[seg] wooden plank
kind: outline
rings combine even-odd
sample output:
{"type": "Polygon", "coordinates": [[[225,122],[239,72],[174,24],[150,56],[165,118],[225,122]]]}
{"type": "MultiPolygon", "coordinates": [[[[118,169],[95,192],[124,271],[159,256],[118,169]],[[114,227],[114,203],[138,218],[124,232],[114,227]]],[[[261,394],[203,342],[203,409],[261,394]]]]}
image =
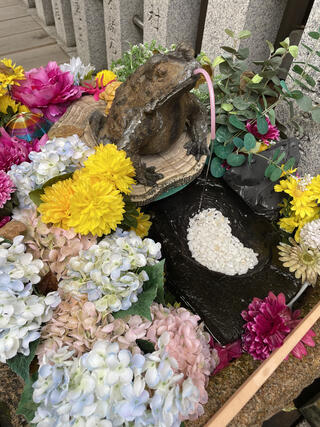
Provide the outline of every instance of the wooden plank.
{"type": "Polygon", "coordinates": [[[1,22],[0,27],[0,45],[2,45],[2,41],[1,38],[3,37],[29,32],[34,30],[41,29],[41,26],[30,16],[21,17],[17,18],[13,21],[9,20],[1,22]]]}
{"type": "Polygon", "coordinates": [[[0,22],[5,21],[9,19],[14,19],[20,17],[29,15],[26,8],[20,5],[14,5],[12,6],[1,7],[0,12],[0,22]]]}
{"type": "Polygon", "coordinates": [[[49,45],[56,44],[56,41],[52,38],[42,29],[38,30],[35,30],[27,33],[10,36],[1,38],[0,51],[0,56],[5,54],[7,56],[12,54],[12,53],[43,46],[49,45]]]}
{"type": "Polygon", "coordinates": [[[17,52],[9,56],[16,64],[23,66],[25,70],[29,70],[29,69],[47,65],[48,61],[55,61],[59,64],[66,62],[69,62],[70,58],[57,44],[48,46],[36,48],[28,51],[17,52]]]}
{"type": "MultiPolygon", "coordinates": [[[[21,1],[19,0],[0,0],[0,8],[5,7],[17,5],[21,5],[21,1]]],[[[0,10],[0,14],[1,16],[1,12],[0,10]]]]}
{"type": "Polygon", "coordinates": [[[209,421],[206,425],[206,427],[226,427],[230,422],[245,405],[261,387],[303,337],[320,317],[320,301],[309,313],[287,337],[282,346],[273,352],[245,382],[228,400],[223,406],[209,421]]]}

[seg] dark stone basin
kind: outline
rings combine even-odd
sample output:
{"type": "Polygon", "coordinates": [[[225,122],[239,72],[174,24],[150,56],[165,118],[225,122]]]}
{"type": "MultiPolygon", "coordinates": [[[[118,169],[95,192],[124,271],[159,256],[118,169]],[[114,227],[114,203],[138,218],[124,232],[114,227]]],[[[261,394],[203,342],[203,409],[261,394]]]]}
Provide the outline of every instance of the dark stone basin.
{"type": "Polygon", "coordinates": [[[277,294],[281,292],[285,294],[288,301],[296,294],[300,287],[300,282],[277,260],[277,250],[276,246],[279,240],[279,233],[274,225],[265,218],[257,215],[249,208],[241,198],[222,181],[208,176],[206,183],[204,172],[200,177],[183,190],[172,196],[149,205],[148,211],[156,214],[153,220],[153,225],[151,231],[151,237],[161,242],[163,255],[166,259],[166,285],[171,292],[201,317],[211,334],[223,345],[238,339],[241,333],[243,321],[240,315],[241,311],[246,308],[254,297],[264,298],[270,290],[277,294]],[[202,199],[202,209],[215,208],[221,211],[223,215],[229,218],[233,234],[247,247],[252,248],[258,255],[258,263],[255,268],[244,275],[229,276],[211,271],[192,258],[187,244],[187,230],[189,222],[189,218],[198,212],[201,197],[202,199]]]}

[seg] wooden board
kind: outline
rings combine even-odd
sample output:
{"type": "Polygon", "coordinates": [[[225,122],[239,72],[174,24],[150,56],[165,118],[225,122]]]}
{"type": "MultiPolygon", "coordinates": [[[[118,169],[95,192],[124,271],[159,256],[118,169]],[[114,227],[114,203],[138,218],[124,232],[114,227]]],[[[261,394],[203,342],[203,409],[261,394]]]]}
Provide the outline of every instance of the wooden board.
{"type": "MultiPolygon", "coordinates": [[[[15,19],[13,24],[13,20],[2,21],[0,25],[0,45],[2,46],[3,43],[1,39],[3,37],[12,36],[18,34],[25,33],[36,30],[41,29],[41,26],[30,16],[20,17],[15,19]]],[[[1,15],[1,7],[0,9],[0,17],[1,15]]]]}
{"type": "MultiPolygon", "coordinates": [[[[0,0],[0,8],[5,7],[19,5],[21,6],[21,0],[0,0]]],[[[1,10],[0,12],[0,17],[1,15],[1,10]]]]}
{"type": "MultiPolygon", "coordinates": [[[[50,61],[55,61],[59,64],[70,61],[70,57],[56,44],[33,49],[32,50],[22,51],[10,54],[10,56],[15,63],[23,66],[25,70],[41,66],[45,66],[50,61]]],[[[1,44],[1,38],[0,41],[1,44]]]]}
{"type": "Polygon", "coordinates": [[[13,6],[9,6],[1,7],[0,12],[0,22],[5,21],[10,19],[14,19],[20,17],[29,15],[28,14],[27,10],[28,9],[23,6],[17,5],[11,5],[13,6]]]}
{"type": "MultiPolygon", "coordinates": [[[[29,50],[33,48],[38,47],[56,44],[56,41],[47,34],[43,29],[39,29],[23,34],[18,34],[5,37],[1,37],[0,52],[0,56],[5,54],[11,56],[11,53],[18,52],[24,50],[29,50]]],[[[34,58],[34,55],[29,53],[29,55],[34,58]]]]}

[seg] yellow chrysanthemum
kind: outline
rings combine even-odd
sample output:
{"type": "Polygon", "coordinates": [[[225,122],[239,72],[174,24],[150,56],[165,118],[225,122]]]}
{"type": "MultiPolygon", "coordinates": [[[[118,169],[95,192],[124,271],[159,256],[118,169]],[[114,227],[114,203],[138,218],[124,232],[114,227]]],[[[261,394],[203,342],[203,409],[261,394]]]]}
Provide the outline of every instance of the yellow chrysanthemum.
{"type": "Polygon", "coordinates": [[[135,231],[137,235],[141,237],[142,238],[148,235],[149,230],[152,224],[150,220],[150,215],[144,214],[139,207],[137,210],[138,211],[140,216],[136,217],[137,221],[137,228],[131,227],[131,230],[135,231]]]}
{"type": "Polygon", "coordinates": [[[108,70],[103,70],[99,72],[98,72],[96,76],[96,80],[98,77],[98,83],[100,88],[101,86],[101,84],[100,83],[103,75],[103,80],[102,82],[104,86],[108,84],[111,81],[116,79],[116,76],[112,71],[108,70]]]}
{"type": "Polygon", "coordinates": [[[9,94],[7,94],[3,96],[0,96],[0,113],[6,114],[9,106],[10,108],[11,106],[13,113],[15,113],[18,111],[19,105],[19,104],[14,101],[9,94]]]}
{"type": "Polygon", "coordinates": [[[108,181],[114,184],[115,187],[125,194],[129,194],[131,191],[131,187],[135,182],[133,178],[135,175],[135,171],[130,158],[126,158],[126,153],[122,150],[118,150],[114,144],[103,145],[101,144],[95,148],[96,152],[87,159],[84,164],[85,165],[84,170],[82,173],[91,177],[99,178],[99,180],[108,181]]]}
{"type": "Polygon", "coordinates": [[[316,203],[320,203],[320,175],[317,175],[317,176],[313,178],[311,183],[309,187],[310,187],[310,191],[313,193],[314,199],[318,202],[316,203]]]}
{"type": "Polygon", "coordinates": [[[278,224],[280,227],[282,229],[287,232],[291,234],[299,224],[294,217],[287,217],[289,218],[283,217],[285,218],[280,218],[278,224]]]}
{"type": "Polygon", "coordinates": [[[0,86],[2,86],[2,88],[6,88],[10,85],[19,85],[19,80],[21,80],[25,79],[25,77],[24,70],[22,66],[16,66],[16,64],[13,64],[11,59],[9,59],[3,58],[0,62],[0,86]]]}
{"type": "Polygon", "coordinates": [[[30,110],[26,105],[20,104],[19,107],[19,113],[24,112],[30,112],[30,110]]]}
{"type": "Polygon", "coordinates": [[[45,223],[51,223],[55,226],[65,229],[69,229],[68,222],[70,215],[70,200],[74,193],[73,186],[73,180],[71,178],[61,181],[59,181],[51,186],[45,187],[44,193],[41,197],[42,202],[38,208],[38,210],[41,215],[41,220],[45,223]]]}
{"type": "Polygon", "coordinates": [[[94,235],[101,236],[107,234],[116,229],[123,219],[124,207],[124,201],[119,191],[108,181],[103,181],[92,183],[90,179],[84,177],[74,182],[74,194],[70,201],[70,217],[68,223],[69,227],[73,227],[75,231],[85,235],[91,233],[94,235]]]}

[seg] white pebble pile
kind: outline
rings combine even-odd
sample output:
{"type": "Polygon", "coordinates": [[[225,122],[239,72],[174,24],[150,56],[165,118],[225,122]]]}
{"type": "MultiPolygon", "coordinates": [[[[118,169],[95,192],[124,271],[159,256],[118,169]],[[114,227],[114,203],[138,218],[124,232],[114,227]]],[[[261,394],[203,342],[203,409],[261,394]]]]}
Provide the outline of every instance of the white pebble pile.
{"type": "Polygon", "coordinates": [[[221,273],[229,275],[244,274],[254,267],[258,263],[257,254],[251,249],[244,246],[232,233],[229,219],[223,216],[221,212],[214,208],[201,211],[190,219],[187,236],[189,248],[194,259],[209,269],[221,273]]]}

